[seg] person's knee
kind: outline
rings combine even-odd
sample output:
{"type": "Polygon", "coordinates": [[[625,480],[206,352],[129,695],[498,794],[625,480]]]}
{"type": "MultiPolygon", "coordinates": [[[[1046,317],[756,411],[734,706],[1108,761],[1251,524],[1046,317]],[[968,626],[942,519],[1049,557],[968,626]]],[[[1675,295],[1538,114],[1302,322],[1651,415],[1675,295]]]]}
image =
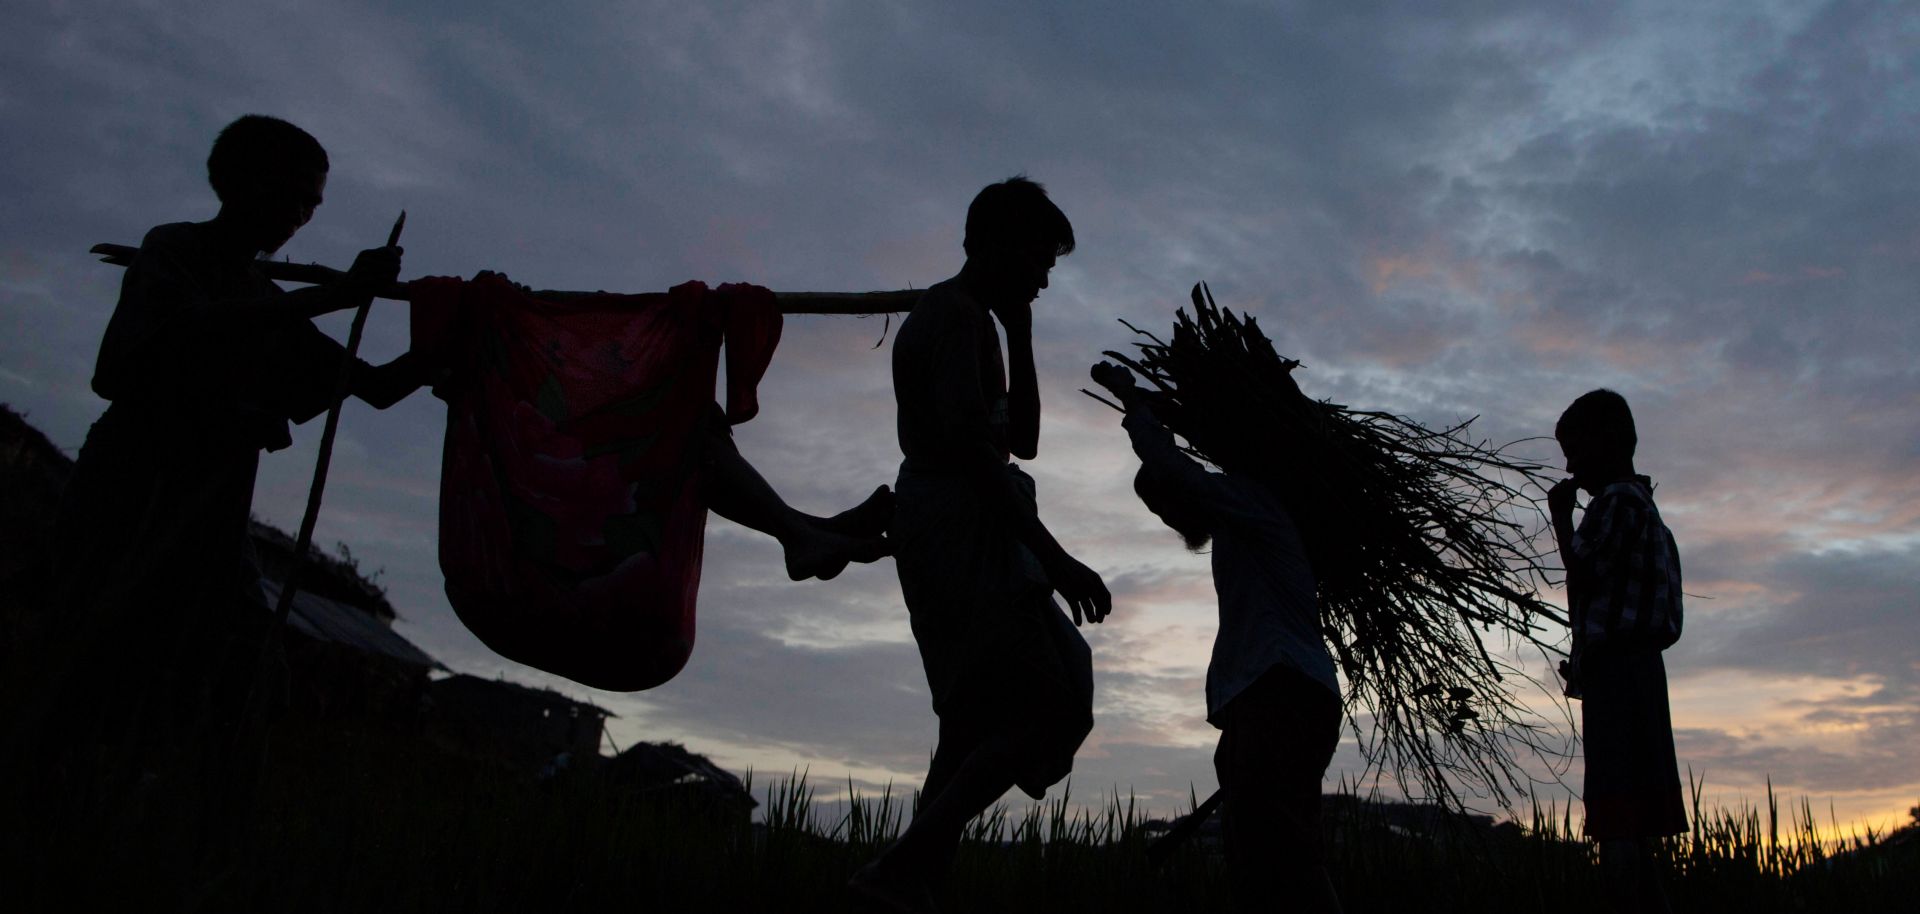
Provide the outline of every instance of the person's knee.
{"type": "Polygon", "coordinates": [[[935,751],[936,756],[949,755],[964,757],[982,742],[988,731],[979,721],[958,715],[940,718],[935,751]]]}
{"type": "Polygon", "coordinates": [[[691,439],[699,449],[699,460],[702,465],[711,469],[725,469],[735,462],[744,460],[732,436],[730,427],[722,421],[710,423],[704,434],[695,434],[691,439]]]}

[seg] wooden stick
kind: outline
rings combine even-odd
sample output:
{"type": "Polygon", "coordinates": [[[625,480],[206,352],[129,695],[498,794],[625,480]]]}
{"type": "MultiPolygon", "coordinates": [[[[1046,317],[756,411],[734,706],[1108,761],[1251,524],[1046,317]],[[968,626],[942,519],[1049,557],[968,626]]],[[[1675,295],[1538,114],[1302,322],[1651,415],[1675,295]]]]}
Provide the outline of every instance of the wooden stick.
{"type": "MultiPolygon", "coordinates": [[[[273,698],[266,692],[276,650],[282,642],[299,584],[299,577],[306,564],[328,473],[341,410],[345,399],[350,395],[354,364],[373,299],[369,298],[358,306],[350,328],[349,338],[336,374],[332,400],[328,409],[307,502],[286,572],[282,577],[271,629],[262,643],[256,673],[243,708],[243,716],[234,735],[233,751],[251,753],[263,758],[266,750],[268,704],[273,698]]],[[[387,247],[396,245],[405,222],[404,209],[390,231],[387,247]]],[[[132,251],[118,246],[105,246],[126,249],[126,261],[130,263],[132,251]]],[[[118,252],[105,252],[97,245],[93,252],[114,255],[118,252]]]]}
{"type": "MultiPolygon", "coordinates": [[[[353,369],[372,302],[370,298],[358,306],[351,324],[348,341],[335,380],[332,397],[324,425],[308,499],[296,539],[294,552],[282,581],[275,611],[277,632],[283,630],[297,591],[299,574],[304,569],[323,495],[342,406],[350,394],[353,369]]],[[[404,209],[392,227],[387,246],[396,246],[407,218],[404,209]]]]}
{"type": "MultiPolygon", "coordinates": [[[[353,359],[358,356],[362,330],[367,330],[367,313],[372,310],[372,297],[353,310],[353,325],[348,331],[348,351],[340,359],[340,371],[334,375],[334,396],[326,409],[326,423],[321,431],[321,453],[313,461],[313,486],[307,489],[307,511],[300,514],[300,536],[294,537],[294,559],[286,564],[286,576],[280,579],[280,598],[273,609],[276,631],[286,627],[286,616],[294,607],[294,593],[300,590],[300,573],[307,564],[307,549],[313,548],[313,525],[321,516],[321,496],[326,490],[326,469],[334,457],[334,434],[340,431],[340,410],[353,389],[353,359]]],[[[399,245],[399,229],[407,227],[407,211],[401,209],[398,219],[394,219],[394,229],[386,233],[386,247],[399,245]]]]}
{"type": "MultiPolygon", "coordinates": [[[[857,315],[907,313],[922,293],[918,289],[856,293],[816,292],[775,292],[775,298],[784,314],[857,315]]],[[[315,263],[299,264],[281,261],[266,261],[262,265],[269,279],[310,284],[322,284],[338,280],[343,272],[315,263]]],[[[90,252],[101,255],[102,263],[124,267],[130,264],[137,248],[124,245],[104,243],[93,245],[90,252]]],[[[559,290],[540,290],[532,294],[539,299],[556,300],[599,294],[595,292],[559,290]]],[[[403,301],[411,300],[407,284],[397,283],[380,290],[375,297],[403,301]]]]}

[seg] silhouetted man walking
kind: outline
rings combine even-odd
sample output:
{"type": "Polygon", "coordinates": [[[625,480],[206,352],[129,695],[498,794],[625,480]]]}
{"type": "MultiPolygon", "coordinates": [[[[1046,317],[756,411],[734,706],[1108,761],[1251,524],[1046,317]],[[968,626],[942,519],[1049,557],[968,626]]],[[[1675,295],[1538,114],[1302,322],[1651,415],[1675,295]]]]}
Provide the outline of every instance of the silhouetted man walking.
{"type": "Polygon", "coordinates": [[[902,910],[931,908],[930,885],[949,868],[965,824],[1016,785],[1036,799],[1070,771],[1074,753],[1092,727],[1091,653],[1074,625],[1104,620],[1111,597],[1097,574],[1065,552],[1037,516],[1033,480],[1008,458],[1032,459],[1037,451],[1040,416],[1031,337],[1031,307],[1056,260],[1075,247],[1071,225],[1038,184],[1018,177],[984,188],[969,207],[964,245],[968,259],[958,275],[927,290],[898,332],[892,359],[902,460],[892,533],[901,586],[940,722],[939,741],[913,822],[895,845],[853,877],[854,891],[902,910]],[[1072,625],[1050,595],[1057,590],[1074,613],[1072,625]],[[1006,360],[994,327],[995,318],[1006,334],[1006,360]]]}

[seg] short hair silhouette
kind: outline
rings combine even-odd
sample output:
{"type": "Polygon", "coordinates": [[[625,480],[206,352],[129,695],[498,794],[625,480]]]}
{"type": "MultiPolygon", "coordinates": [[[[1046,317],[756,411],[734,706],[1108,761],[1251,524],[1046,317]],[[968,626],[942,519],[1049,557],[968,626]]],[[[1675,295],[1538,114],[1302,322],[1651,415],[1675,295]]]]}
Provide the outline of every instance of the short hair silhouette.
{"type": "Polygon", "coordinates": [[[983,188],[969,205],[962,248],[970,255],[981,252],[983,245],[1032,242],[1051,245],[1055,257],[1064,257],[1075,249],[1075,240],[1071,222],[1047,196],[1043,186],[1021,174],[983,188]]]}
{"type": "Polygon", "coordinates": [[[1638,442],[1632,413],[1624,397],[1609,389],[1596,389],[1578,397],[1564,412],[1555,427],[1555,437],[1564,439],[1568,433],[1578,434],[1591,440],[1597,445],[1626,457],[1632,457],[1638,442]]]}
{"type": "Polygon", "coordinates": [[[208,179],[219,199],[225,204],[234,195],[247,192],[263,182],[291,173],[325,173],[331,167],[325,150],[311,134],[290,122],[266,115],[250,114],[236,119],[219,133],[207,160],[208,179]]]}

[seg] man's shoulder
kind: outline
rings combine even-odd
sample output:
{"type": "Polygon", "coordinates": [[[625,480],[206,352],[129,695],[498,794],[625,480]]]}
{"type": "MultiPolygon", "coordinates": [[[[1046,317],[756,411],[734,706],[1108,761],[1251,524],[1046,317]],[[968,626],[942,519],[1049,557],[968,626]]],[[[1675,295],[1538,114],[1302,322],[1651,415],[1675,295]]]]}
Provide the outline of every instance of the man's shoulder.
{"type": "Polygon", "coordinates": [[[923,314],[946,318],[982,315],[985,309],[957,283],[951,280],[946,280],[929,287],[916,302],[909,317],[923,314]]]}
{"type": "Polygon", "coordinates": [[[196,246],[200,243],[202,227],[198,223],[190,222],[177,222],[157,225],[148,230],[141,243],[142,249],[153,247],[177,248],[189,246],[196,246]]]}
{"type": "Polygon", "coordinates": [[[177,222],[157,225],[147,231],[142,240],[136,259],[146,258],[150,261],[157,258],[178,262],[193,262],[206,257],[209,249],[204,224],[189,222],[177,222]]]}
{"type": "Polygon", "coordinates": [[[950,280],[929,287],[916,302],[903,323],[898,338],[900,342],[911,344],[911,340],[922,337],[943,336],[958,329],[975,326],[986,313],[975,299],[950,280]]]}
{"type": "Polygon", "coordinates": [[[1300,536],[1298,526],[1275,482],[1248,473],[1228,471],[1214,474],[1219,483],[1242,507],[1250,515],[1260,518],[1269,528],[1272,535],[1288,541],[1297,541],[1300,536]]]}

